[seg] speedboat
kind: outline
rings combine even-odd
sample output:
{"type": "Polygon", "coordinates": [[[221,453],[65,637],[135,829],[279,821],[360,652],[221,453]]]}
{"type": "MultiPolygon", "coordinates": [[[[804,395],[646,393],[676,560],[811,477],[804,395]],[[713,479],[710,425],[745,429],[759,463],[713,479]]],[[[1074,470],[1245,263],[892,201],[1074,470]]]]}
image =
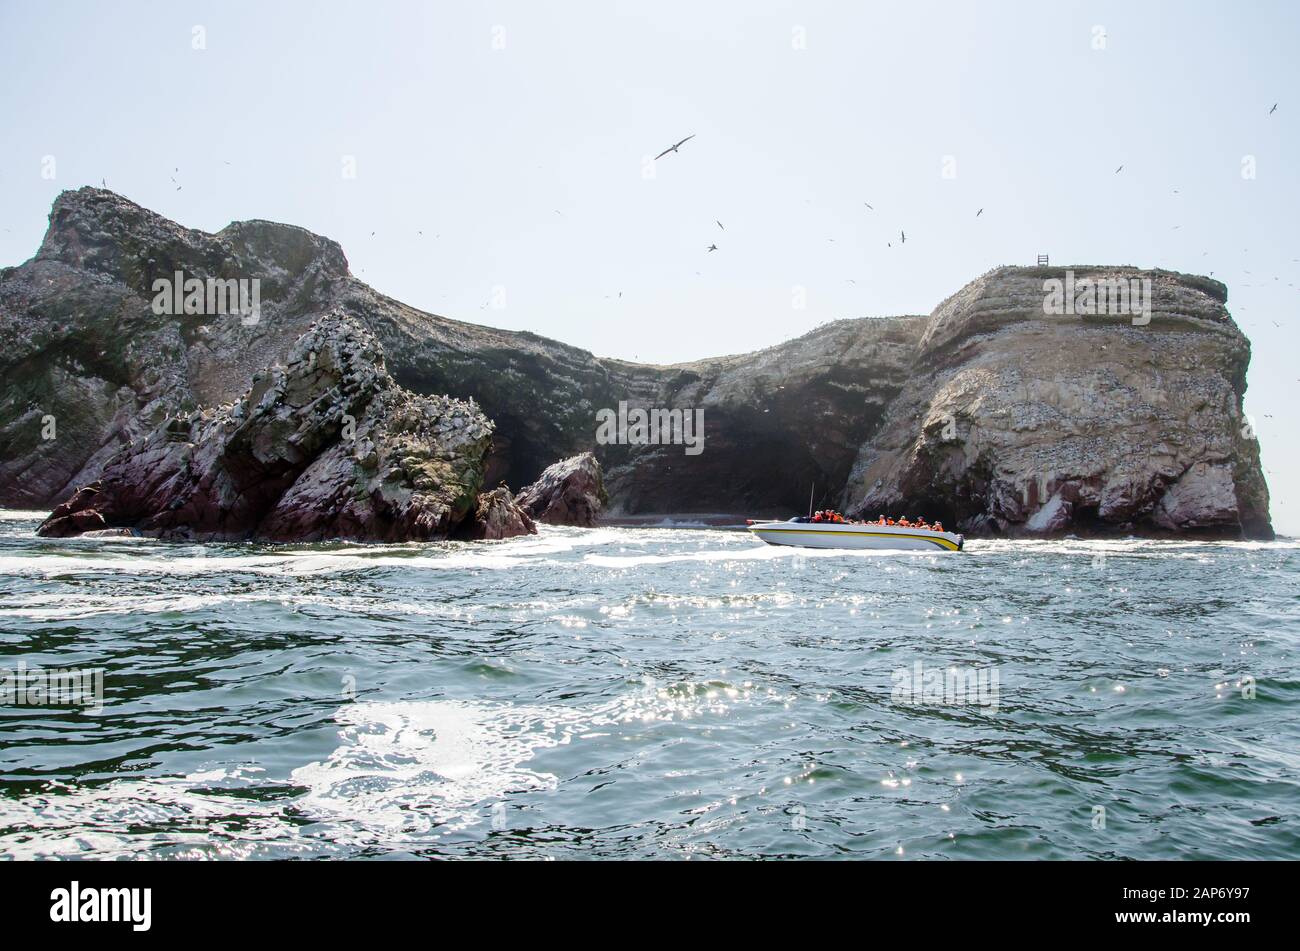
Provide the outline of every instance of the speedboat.
{"type": "Polygon", "coordinates": [[[870,523],[834,522],[813,522],[805,518],[795,517],[787,521],[749,521],[748,529],[767,544],[826,549],[852,549],[960,551],[964,544],[964,535],[927,529],[870,523]]]}

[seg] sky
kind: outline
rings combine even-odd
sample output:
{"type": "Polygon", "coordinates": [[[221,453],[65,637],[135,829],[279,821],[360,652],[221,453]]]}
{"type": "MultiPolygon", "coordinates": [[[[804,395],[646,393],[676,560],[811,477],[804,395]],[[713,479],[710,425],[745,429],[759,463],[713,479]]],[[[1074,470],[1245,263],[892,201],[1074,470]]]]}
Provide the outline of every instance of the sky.
{"type": "Polygon", "coordinates": [[[837,318],[924,313],[989,268],[1050,256],[1053,264],[1123,264],[1209,274],[1229,285],[1229,308],[1254,345],[1246,407],[1260,437],[1277,529],[1300,534],[1300,454],[1290,410],[1300,396],[1295,312],[1300,285],[1300,5],[1293,2],[906,2],[493,2],[30,2],[0,1],[0,267],[29,259],[43,235],[51,202],[61,190],[100,183],[184,225],[215,232],[233,220],[263,218],[296,224],[339,241],[355,275],[387,295],[443,316],[543,334],[609,357],[670,363],[775,345],[837,318]],[[695,137],[656,163],[651,157],[689,134],[695,137]]]}

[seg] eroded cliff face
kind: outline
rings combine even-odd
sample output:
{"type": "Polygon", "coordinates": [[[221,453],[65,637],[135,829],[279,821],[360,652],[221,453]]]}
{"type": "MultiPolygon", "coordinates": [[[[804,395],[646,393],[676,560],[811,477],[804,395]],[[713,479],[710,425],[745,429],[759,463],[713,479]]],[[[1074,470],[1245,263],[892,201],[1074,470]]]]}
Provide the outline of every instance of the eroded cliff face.
{"type": "Polygon", "coordinates": [[[104,466],[101,476],[58,506],[37,532],[56,537],[109,528],[129,528],[157,538],[209,541],[245,540],[308,541],[344,538],[385,542],[449,538],[477,506],[492,425],[471,402],[409,393],[392,382],[373,336],[348,316],[331,311],[297,340],[285,365],[255,374],[247,391],[233,403],[174,416],[120,450],[104,466]]]}
{"type": "Polygon", "coordinates": [[[34,259],[0,274],[0,504],[33,508],[48,506],[97,478],[111,456],[173,414],[231,401],[246,389],[253,374],[285,359],[293,342],[327,311],[347,278],[346,260],[337,244],[295,227],[258,221],[233,224],[215,235],[183,228],[108,191],[87,188],[62,194],[53,205],[48,232],[34,259]],[[176,274],[199,279],[261,279],[261,315],[255,324],[233,315],[158,315],[152,310],[154,280],[176,274]]]}
{"type": "Polygon", "coordinates": [[[923,513],[972,532],[1025,532],[1158,530],[1269,537],[1268,492],[1262,476],[1256,441],[1241,412],[1250,345],[1226,311],[1226,288],[1216,281],[1168,272],[1083,267],[1071,269],[1077,281],[1149,280],[1152,297],[1149,315],[1044,314],[1045,280],[1066,280],[1065,269],[1001,268],[976,280],[935,309],[921,338],[911,380],[891,406],[881,430],[860,449],[841,501],[850,512],[873,517],[880,512],[923,513]]]}
{"type": "MultiPolygon", "coordinates": [[[[818,504],[939,517],[968,531],[1161,530],[1268,536],[1267,494],[1254,441],[1240,417],[1250,347],[1227,313],[1223,285],[1203,278],[1152,271],[1156,301],[1150,325],[1133,327],[1126,318],[1046,317],[1042,282],[1060,269],[1003,268],[974,281],[926,317],[843,320],[768,350],[672,366],[648,366],[607,359],[535,335],[491,329],[428,314],[385,297],[351,276],[339,245],[298,228],[261,221],[234,223],[214,235],[183,228],[110,192],[87,188],[59,196],[36,258],[0,272],[0,505],[52,507],[103,476],[112,460],[171,420],[242,400],[258,374],[291,360],[295,344],[328,316],[370,334],[397,393],[473,400],[495,426],[479,481],[525,486],[556,460],[593,450],[603,467],[611,514],[718,512],[774,514],[802,511],[815,484],[818,504]],[[703,412],[703,452],[679,444],[641,445],[597,442],[598,413],[620,407],[703,412]],[[260,280],[259,315],[156,313],[154,282],[179,272],[189,279],[260,280]]],[[[327,451],[296,477],[316,500],[351,477],[327,451]]],[[[304,522],[267,521],[281,538],[306,531],[304,522]]]]}
{"type": "Polygon", "coordinates": [[[588,452],[559,461],[543,471],[537,481],[523,489],[515,499],[519,507],[531,518],[552,524],[594,527],[609,501],[604,485],[602,468],[593,453],[588,452]]]}
{"type": "Polygon", "coordinates": [[[484,484],[526,485],[559,458],[594,450],[608,473],[612,514],[692,511],[778,511],[805,506],[811,483],[826,502],[842,487],[856,453],[906,379],[924,317],[838,321],[817,332],[764,351],[673,366],[648,366],[607,359],[533,334],[496,330],[428,314],[383,296],[351,276],[338,244],[291,226],[256,221],[234,223],[215,235],[184,228],[107,191],[87,187],[58,197],[43,245],[34,260],[0,273],[0,370],[0,504],[40,508],[55,504],[97,478],[113,454],[172,415],[237,399],[256,371],[285,360],[296,339],[330,310],[351,316],[375,335],[396,383],[414,392],[472,397],[496,426],[484,484]],[[596,443],[596,412],[619,406],[704,410],[705,452],[688,456],[681,445],[647,446],[596,443]],[[185,278],[261,279],[261,309],[256,323],[235,315],[153,313],[154,280],[185,278]],[[42,439],[42,421],[53,418],[57,438],[42,439]]]}

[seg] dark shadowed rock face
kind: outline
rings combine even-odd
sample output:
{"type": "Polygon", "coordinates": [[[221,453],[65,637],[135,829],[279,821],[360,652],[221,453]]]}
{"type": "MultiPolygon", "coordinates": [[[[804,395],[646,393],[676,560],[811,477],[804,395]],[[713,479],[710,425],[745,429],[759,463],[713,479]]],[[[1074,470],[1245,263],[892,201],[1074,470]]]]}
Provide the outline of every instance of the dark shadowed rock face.
{"type": "MultiPolygon", "coordinates": [[[[1240,413],[1250,348],[1225,308],[1226,288],[1210,279],[1158,271],[1076,267],[1078,276],[1141,276],[1154,281],[1155,305],[1150,325],[1133,327],[1125,318],[1045,317],[1043,281],[1062,269],[1001,268],[965,286],[928,317],[841,320],[767,350],[673,366],[648,366],[607,359],[531,334],[481,327],[428,314],[384,297],[350,275],[339,245],[298,228],[260,221],[234,223],[214,235],[183,228],[108,191],[86,188],[59,196],[36,258],[0,272],[0,505],[54,506],[91,483],[135,513],[165,479],[217,464],[229,479],[194,489],[192,507],[222,498],[227,516],[183,509],[216,536],[227,517],[240,527],[272,499],[256,529],[264,537],[385,537],[385,532],[438,534],[477,511],[477,484],[530,484],[556,459],[592,451],[602,466],[610,515],[707,512],[781,514],[805,509],[813,485],[817,503],[867,513],[921,514],[978,532],[1143,531],[1269,537],[1268,499],[1255,442],[1240,413]],[[351,471],[362,462],[331,434],[335,423],[305,415],[325,428],[273,460],[241,447],[251,434],[223,408],[268,383],[268,367],[291,364],[296,341],[326,317],[366,331],[390,372],[356,431],[419,445],[422,425],[443,415],[445,395],[473,399],[496,426],[474,490],[408,516],[398,490],[364,504],[351,498],[351,486],[376,487],[351,471]],[[179,271],[187,277],[262,281],[258,320],[227,314],[155,313],[154,282],[179,271]],[[702,414],[702,452],[674,443],[596,442],[599,413],[625,407],[702,414]],[[122,487],[122,452],[151,454],[143,488],[122,487]],[[328,495],[333,515],[307,514],[328,495]],[[183,464],[171,443],[194,444],[183,464]]],[[[451,485],[437,460],[413,454],[426,486],[451,485]]],[[[180,532],[181,517],[150,512],[158,531],[180,532]]],[[[89,525],[99,507],[64,512],[89,525]]]]}
{"type": "Polygon", "coordinates": [[[295,340],[330,309],[348,278],[346,261],[338,244],[295,227],[259,221],[235,223],[215,235],[183,228],[106,190],[86,188],[61,194],[51,210],[49,229],[35,258],[18,267],[0,270],[0,505],[44,507],[98,478],[107,460],[129,441],[141,438],[169,416],[235,400],[247,388],[253,374],[285,359],[295,340]],[[255,324],[238,315],[161,315],[153,312],[154,281],[173,278],[177,271],[196,279],[260,279],[261,315],[255,324]]]}
{"type": "Polygon", "coordinates": [[[537,530],[533,520],[516,502],[514,497],[508,488],[502,486],[479,495],[473,518],[468,520],[463,536],[471,540],[499,540],[529,534],[536,534],[537,530]]]}
{"type": "Polygon", "coordinates": [[[566,459],[549,466],[534,483],[521,491],[516,500],[522,509],[535,519],[546,523],[590,527],[594,525],[608,502],[601,467],[594,454],[587,452],[566,459]]]}
{"type": "Polygon", "coordinates": [[[170,416],[239,399],[255,373],[285,359],[298,337],[331,310],[350,315],[374,334],[397,383],[412,392],[472,397],[496,425],[486,481],[528,485],[555,459],[594,449],[609,475],[612,507],[619,512],[780,509],[805,505],[808,484],[842,487],[858,449],[904,382],[923,318],[841,321],[769,350],[675,366],[645,366],[594,357],[588,352],[531,334],[481,327],[421,312],[377,293],[351,276],[339,245],[298,228],[259,221],[233,223],[215,235],[184,228],[111,192],[86,187],[56,199],[45,240],[33,261],[0,272],[0,505],[50,506],[100,477],[107,459],[170,416]],[[705,452],[687,457],[681,446],[596,445],[597,413],[622,401],[633,407],[704,410],[705,452]],[[155,283],[179,272],[189,279],[260,279],[262,308],[255,324],[232,314],[158,314],[152,307],[155,283]],[[52,420],[58,434],[46,439],[45,420],[52,420]]]}
{"type": "Polygon", "coordinates": [[[472,404],[444,397],[422,397],[403,391],[389,377],[373,337],[348,316],[330,313],[298,340],[286,365],[255,375],[249,390],[235,403],[171,418],[106,461],[100,479],[59,506],[38,530],[41,535],[62,536],[105,527],[130,527],[149,535],[172,539],[301,541],[340,538],[387,541],[446,539],[474,507],[490,442],[491,424],[472,404]]]}

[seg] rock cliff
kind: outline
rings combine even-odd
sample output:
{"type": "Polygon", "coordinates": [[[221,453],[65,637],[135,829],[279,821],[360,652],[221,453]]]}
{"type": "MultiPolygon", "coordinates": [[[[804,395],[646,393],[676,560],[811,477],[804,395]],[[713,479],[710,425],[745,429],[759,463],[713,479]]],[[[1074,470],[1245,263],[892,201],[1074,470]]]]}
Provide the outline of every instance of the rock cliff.
{"type": "MultiPolygon", "coordinates": [[[[33,508],[62,504],[87,485],[112,486],[120,524],[148,523],[157,533],[220,535],[252,518],[261,537],[435,537],[486,524],[527,528],[504,498],[478,499],[483,485],[532,483],[557,459],[595,452],[613,514],[720,512],[773,514],[804,510],[813,483],[819,504],[939,517],[968,531],[1192,531],[1230,537],[1271,535],[1258,449],[1240,414],[1250,347],[1226,311],[1226,288],[1203,277],[1125,269],[1075,268],[1078,277],[1137,276],[1153,281],[1151,320],[1140,327],[1125,318],[1045,315],[1043,283],[1063,275],[1062,269],[1003,268],[982,276],[925,316],[842,320],[767,350],[670,366],[649,366],[602,358],[535,335],[487,328],[428,314],[382,296],[351,275],[339,245],[298,228],[263,221],[237,222],[214,234],[183,228],[106,190],[84,188],[56,199],[45,238],[33,260],[0,271],[0,504],[33,508]],[[353,345],[324,344],[331,358],[385,368],[365,384],[355,439],[375,438],[375,459],[335,433],[336,421],[304,413],[302,355],[321,351],[321,334],[353,345]],[[259,281],[255,313],[173,293],[177,278],[203,288],[259,281]],[[194,483],[172,515],[150,509],[160,477],[142,465],[175,465],[171,485],[194,483]],[[458,418],[475,434],[470,446],[448,445],[436,427],[458,418]],[[259,486],[233,523],[231,487],[259,486]],[[266,456],[252,431],[265,425],[268,439],[288,454],[266,456]],[[307,428],[295,443],[279,444],[289,428],[282,411],[307,428]],[[620,417],[613,440],[597,437],[602,415],[620,417]],[[657,412],[650,439],[635,418],[640,410],[657,412]],[[278,410],[263,419],[256,410],[271,391],[278,410]],[[193,445],[183,461],[174,445],[193,445]]],[[[83,503],[60,518],[99,509],[83,503]]]]}
{"type": "Polygon", "coordinates": [[[58,537],[96,529],[128,527],[147,535],[173,539],[303,541],[343,538],[388,541],[427,540],[449,537],[476,507],[492,426],[472,403],[441,397],[418,396],[398,388],[388,374],[372,334],[346,316],[330,312],[297,340],[286,365],[255,374],[247,391],[234,403],[171,417],[109,459],[98,479],[58,506],[37,532],[58,537]]]}
{"type": "Polygon", "coordinates": [[[556,463],[544,470],[537,481],[520,492],[515,501],[530,517],[547,523],[593,527],[608,503],[601,466],[593,453],[587,452],[556,463]]]}
{"type": "Polygon", "coordinates": [[[1045,282],[1070,280],[1063,268],[1001,268],[981,277],[944,302],[930,318],[919,343],[912,377],[891,406],[879,431],[861,447],[841,501],[850,514],[923,513],[972,532],[1162,531],[1270,537],[1267,488],[1261,473],[1257,442],[1241,410],[1250,346],[1226,310],[1227,288],[1212,280],[1162,271],[1082,267],[1069,269],[1077,284],[1149,281],[1150,308],[1141,314],[1045,314],[1045,282]]]}

